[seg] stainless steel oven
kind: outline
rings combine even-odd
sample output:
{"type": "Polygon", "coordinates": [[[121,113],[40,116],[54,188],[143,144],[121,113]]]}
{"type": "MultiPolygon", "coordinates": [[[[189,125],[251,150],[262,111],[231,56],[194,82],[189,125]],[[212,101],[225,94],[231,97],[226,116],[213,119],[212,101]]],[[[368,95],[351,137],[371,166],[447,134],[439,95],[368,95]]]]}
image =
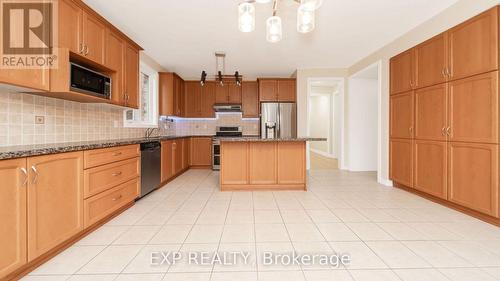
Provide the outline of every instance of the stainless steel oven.
{"type": "Polygon", "coordinates": [[[216,134],[212,139],[212,166],[213,170],[220,170],[221,161],[220,148],[220,139],[226,137],[241,137],[242,135],[242,128],[238,126],[221,126],[216,128],[216,134]]]}

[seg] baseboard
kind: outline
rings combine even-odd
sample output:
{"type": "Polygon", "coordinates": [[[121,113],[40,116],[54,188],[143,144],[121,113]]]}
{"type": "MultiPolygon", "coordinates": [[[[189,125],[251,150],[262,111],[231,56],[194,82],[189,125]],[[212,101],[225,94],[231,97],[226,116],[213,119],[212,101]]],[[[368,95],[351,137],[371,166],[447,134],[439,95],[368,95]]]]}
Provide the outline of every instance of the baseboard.
{"type": "Polygon", "coordinates": [[[331,154],[315,149],[311,148],[309,148],[310,151],[323,156],[329,158],[335,159],[335,157],[331,154]]]}
{"type": "Polygon", "coordinates": [[[385,186],[391,187],[393,186],[393,182],[391,180],[382,178],[378,178],[377,180],[379,184],[381,184],[385,186]]]}

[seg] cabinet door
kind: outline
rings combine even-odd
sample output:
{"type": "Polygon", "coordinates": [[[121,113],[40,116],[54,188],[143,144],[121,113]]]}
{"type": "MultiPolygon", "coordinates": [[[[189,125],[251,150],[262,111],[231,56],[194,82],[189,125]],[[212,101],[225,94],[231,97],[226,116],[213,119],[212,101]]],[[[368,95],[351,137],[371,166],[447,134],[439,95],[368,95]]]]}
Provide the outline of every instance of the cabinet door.
{"type": "Polygon", "coordinates": [[[174,174],[176,175],[180,173],[182,171],[183,167],[182,168],[183,162],[183,143],[182,139],[176,139],[173,144],[174,170],[174,174]]]}
{"type": "Polygon", "coordinates": [[[235,165],[221,165],[220,177],[221,179],[221,184],[226,185],[243,185],[248,184],[248,142],[226,142],[221,145],[221,163],[231,163],[235,165]]]}
{"type": "Polygon", "coordinates": [[[276,142],[250,142],[249,145],[249,180],[250,184],[271,185],[277,184],[277,164],[276,166],[277,158],[277,151],[276,142]]]}
{"type": "Polygon", "coordinates": [[[277,101],[278,99],[277,90],[277,80],[260,80],[258,81],[259,87],[259,101],[277,101]]]}
{"type": "Polygon", "coordinates": [[[126,43],[125,56],[125,88],[127,99],[127,106],[133,108],[139,108],[139,53],[137,49],[126,43]]]}
{"type": "Polygon", "coordinates": [[[296,100],[296,83],[295,79],[289,79],[285,80],[278,80],[277,85],[277,87],[278,101],[287,102],[295,102],[296,100]]]}
{"type": "Polygon", "coordinates": [[[447,84],[441,84],[421,89],[415,91],[415,138],[425,140],[447,140],[446,131],[448,124],[447,118],[448,114],[447,109],[448,105],[447,96],[447,84]]]}
{"type": "Polygon", "coordinates": [[[483,143],[498,143],[498,72],[493,72],[455,81],[450,83],[449,97],[450,127],[450,141],[478,142],[483,143]]]}
{"type": "Polygon", "coordinates": [[[27,184],[26,186],[27,175],[22,171],[26,169],[26,158],[8,160],[0,161],[0,177],[2,180],[2,188],[0,188],[0,205],[2,210],[0,213],[0,220],[2,225],[0,229],[0,279],[27,263],[26,248],[27,231],[26,226],[26,196],[27,184]]]}
{"type": "Polygon", "coordinates": [[[184,108],[184,103],[183,99],[185,98],[183,90],[184,90],[183,81],[181,78],[174,73],[173,75],[174,103],[174,115],[179,117],[183,116],[184,111],[183,106],[184,108]]]}
{"type": "Polygon", "coordinates": [[[227,83],[228,91],[228,103],[237,104],[241,104],[242,102],[242,87],[233,82],[229,83],[227,83]]]}
{"type": "Polygon", "coordinates": [[[186,100],[185,99],[185,81],[181,78],[179,76],[179,81],[180,86],[178,94],[178,97],[179,113],[180,111],[179,116],[180,116],[184,117],[185,115],[186,100]]]}
{"type": "Polygon", "coordinates": [[[183,143],[182,162],[182,169],[185,169],[189,167],[190,151],[190,139],[188,138],[184,138],[186,139],[182,139],[183,143]]]}
{"type": "Polygon", "coordinates": [[[397,183],[402,184],[408,187],[413,187],[413,140],[403,139],[390,139],[390,179],[397,183]]]}
{"type": "Polygon", "coordinates": [[[414,107],[413,92],[408,92],[403,94],[394,95],[390,97],[390,136],[400,138],[413,138],[414,111],[414,107]]]}
{"type": "Polygon", "coordinates": [[[49,69],[9,69],[0,71],[0,83],[10,84],[16,86],[25,87],[38,90],[49,91],[50,84],[49,75],[49,69]]]}
{"type": "Polygon", "coordinates": [[[211,166],[212,162],[212,155],[211,151],[212,149],[212,142],[211,138],[207,137],[195,137],[191,139],[191,151],[190,155],[191,159],[191,166],[211,166]]]}
{"type": "Polygon", "coordinates": [[[243,110],[242,116],[246,118],[257,118],[259,115],[258,86],[257,82],[242,82],[242,112],[243,110]]]}
{"type": "Polygon", "coordinates": [[[414,188],[421,191],[443,199],[447,199],[447,142],[415,140],[415,173],[414,188]]]}
{"type": "Polygon", "coordinates": [[[443,33],[415,47],[416,87],[420,88],[437,84],[442,83],[446,81],[446,75],[445,71],[448,64],[447,53],[447,33],[443,33]]]}
{"type": "Polygon", "coordinates": [[[492,216],[498,217],[498,145],[463,143],[449,143],[449,200],[461,205],[492,216]]]}
{"type": "Polygon", "coordinates": [[[31,261],[72,237],[83,229],[83,152],[74,152],[27,158],[27,166],[30,171],[30,180],[28,185],[28,260],[31,261]]]}
{"type": "Polygon", "coordinates": [[[201,91],[202,87],[198,81],[187,81],[185,84],[186,109],[185,114],[186,117],[202,117],[202,100],[201,91]]]}
{"type": "Polygon", "coordinates": [[[306,167],[306,154],[305,142],[277,142],[278,180],[278,184],[305,184],[306,180],[306,173],[305,175],[306,167]]]}
{"type": "Polygon", "coordinates": [[[415,50],[411,49],[400,54],[390,59],[390,93],[395,94],[409,91],[413,89],[414,74],[414,70],[413,68],[414,64],[413,60],[414,56],[414,51],[415,50]]]}
{"type": "Polygon", "coordinates": [[[106,27],[105,23],[98,19],[94,16],[84,12],[83,15],[83,39],[85,47],[84,54],[87,58],[97,63],[101,64],[105,64],[105,55],[106,27]]]}
{"type": "Polygon", "coordinates": [[[82,33],[83,29],[82,25],[83,21],[83,12],[80,6],[71,0],[60,0],[58,3],[58,7],[59,11],[58,16],[58,34],[59,48],[68,48],[72,53],[82,54],[83,50],[82,41],[82,33]]]}
{"type": "Polygon", "coordinates": [[[498,69],[498,25],[497,8],[495,7],[453,28],[449,31],[450,57],[450,70],[452,79],[458,79],[498,69]]]}
{"type": "Polygon", "coordinates": [[[164,182],[170,179],[173,175],[174,170],[173,163],[174,163],[173,158],[173,142],[174,141],[171,140],[167,141],[163,141],[161,144],[161,181],[164,182]]]}
{"type": "Polygon", "coordinates": [[[159,72],[159,109],[160,115],[165,116],[170,116],[174,115],[174,92],[173,73],[159,72]]]}
{"type": "Polygon", "coordinates": [[[221,84],[217,82],[215,88],[216,99],[216,103],[220,104],[224,104],[228,103],[229,99],[229,88],[226,82],[224,85],[219,85],[221,84]]]}
{"type": "Polygon", "coordinates": [[[215,117],[215,112],[213,108],[213,106],[216,102],[216,94],[215,90],[216,86],[215,82],[206,82],[204,86],[201,89],[201,117],[210,118],[215,117]]]}
{"type": "Polygon", "coordinates": [[[111,68],[116,72],[112,74],[112,95],[111,95],[113,103],[120,105],[126,105],[126,98],[123,89],[124,53],[125,47],[125,43],[121,36],[115,33],[109,29],[107,29],[107,35],[106,54],[105,58],[107,67],[111,68]]]}

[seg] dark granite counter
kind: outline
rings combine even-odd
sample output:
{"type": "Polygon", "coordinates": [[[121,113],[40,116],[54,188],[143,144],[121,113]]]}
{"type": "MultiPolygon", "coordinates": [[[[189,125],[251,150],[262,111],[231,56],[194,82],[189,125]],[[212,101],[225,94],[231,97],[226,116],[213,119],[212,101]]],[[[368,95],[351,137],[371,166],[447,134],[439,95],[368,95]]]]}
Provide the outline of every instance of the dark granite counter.
{"type": "MultiPolygon", "coordinates": [[[[154,141],[160,141],[191,137],[197,137],[197,135],[178,135],[174,136],[165,136],[146,138],[120,139],[112,140],[89,141],[77,142],[46,144],[26,145],[14,146],[0,147],[0,160],[43,155],[86,150],[104,148],[127,145],[138,144],[154,141]]],[[[213,137],[211,136],[198,136],[201,137],[213,137]]]]}
{"type": "Polygon", "coordinates": [[[325,141],[328,139],[324,138],[302,137],[288,138],[263,139],[257,136],[248,137],[244,136],[242,137],[230,137],[220,138],[221,142],[296,142],[317,141],[325,141]]]}

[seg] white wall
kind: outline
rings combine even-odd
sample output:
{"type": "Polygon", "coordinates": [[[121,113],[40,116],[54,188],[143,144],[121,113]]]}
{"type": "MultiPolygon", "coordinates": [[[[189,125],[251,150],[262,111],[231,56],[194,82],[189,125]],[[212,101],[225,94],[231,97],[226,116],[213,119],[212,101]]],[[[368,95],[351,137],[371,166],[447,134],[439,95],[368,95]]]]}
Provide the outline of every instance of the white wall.
{"type": "Polygon", "coordinates": [[[341,115],[343,111],[342,106],[341,97],[339,91],[336,91],[333,95],[332,103],[333,113],[333,129],[332,133],[333,137],[332,148],[332,157],[337,159],[340,157],[341,151],[340,153],[341,145],[342,121],[343,119],[341,115]]]}
{"type": "Polygon", "coordinates": [[[351,171],[377,171],[378,157],[378,84],[377,79],[352,78],[349,79],[347,108],[346,113],[347,124],[346,159],[345,163],[351,171]]]}
{"type": "MultiPolygon", "coordinates": [[[[322,94],[318,95],[314,95],[310,96],[310,100],[309,131],[309,135],[312,137],[317,137],[331,139],[330,129],[331,120],[330,103],[330,95],[326,94],[322,94]]],[[[322,142],[310,142],[310,148],[317,150],[326,154],[331,154],[331,149],[327,140],[322,142]]]]}
{"type": "Polygon", "coordinates": [[[380,145],[380,155],[379,182],[390,185],[389,176],[389,132],[388,128],[389,122],[389,59],[393,56],[418,44],[470,18],[500,3],[500,0],[460,0],[455,4],[428,21],[422,24],[380,49],[376,51],[352,66],[348,70],[349,76],[379,61],[381,62],[381,75],[379,79],[381,84],[380,109],[380,122],[381,126],[380,145]]]}

